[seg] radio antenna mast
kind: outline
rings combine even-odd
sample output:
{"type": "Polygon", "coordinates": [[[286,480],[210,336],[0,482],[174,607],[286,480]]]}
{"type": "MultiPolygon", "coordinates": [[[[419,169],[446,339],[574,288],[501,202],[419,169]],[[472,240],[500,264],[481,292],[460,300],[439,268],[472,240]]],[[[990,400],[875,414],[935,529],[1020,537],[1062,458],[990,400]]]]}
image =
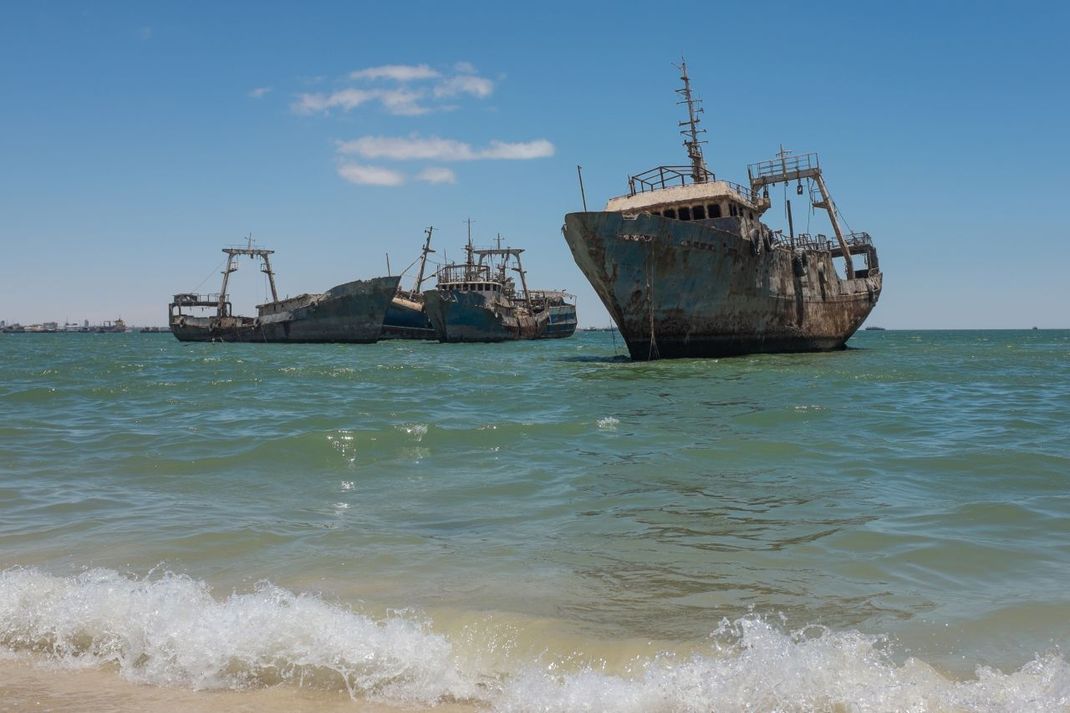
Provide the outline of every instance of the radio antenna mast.
{"type": "Polygon", "coordinates": [[[688,120],[677,123],[682,129],[680,133],[685,137],[684,145],[687,150],[692,169],[692,178],[695,183],[704,183],[708,181],[710,173],[706,166],[701,147],[706,141],[699,141],[699,134],[705,134],[707,130],[698,128],[700,121],[698,114],[705,113],[701,106],[701,101],[693,97],[690,86],[690,80],[687,72],[686,61],[682,58],[681,65],[677,67],[680,71],[683,88],[674,90],[684,98],[677,104],[686,104],[688,108],[688,120]]]}

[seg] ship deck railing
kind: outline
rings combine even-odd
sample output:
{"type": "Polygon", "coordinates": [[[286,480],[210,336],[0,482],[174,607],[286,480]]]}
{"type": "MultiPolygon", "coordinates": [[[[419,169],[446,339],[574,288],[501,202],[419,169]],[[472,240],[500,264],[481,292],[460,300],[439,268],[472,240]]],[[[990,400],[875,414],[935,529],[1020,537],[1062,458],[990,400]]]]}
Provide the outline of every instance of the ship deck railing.
{"type": "MultiPolygon", "coordinates": [[[[679,186],[695,185],[692,166],[659,166],[641,173],[629,177],[629,184],[630,196],[652,191],[679,186]]],[[[756,193],[744,185],[723,179],[718,179],[715,174],[707,169],[702,169],[704,178],[703,183],[719,182],[725,184],[744,201],[752,202],[756,201],[756,193]]]]}
{"type": "MultiPolygon", "coordinates": [[[[798,250],[818,252],[841,252],[838,241],[823,234],[812,235],[807,233],[801,233],[795,236],[793,244],[792,239],[778,231],[775,235],[774,244],[789,247],[793,247],[798,250]]],[[[852,253],[857,249],[872,246],[872,237],[866,232],[853,232],[844,236],[845,241],[852,253]]]]}
{"type": "MultiPolygon", "coordinates": [[[[222,299],[219,293],[200,294],[192,293],[182,293],[174,295],[173,304],[180,307],[217,307],[222,299]]],[[[224,297],[223,301],[226,301],[224,297]]]]}
{"type": "Polygon", "coordinates": [[[748,165],[748,176],[752,186],[756,184],[763,185],[770,183],[786,182],[820,170],[818,156],[816,153],[782,156],[777,158],[748,165]]]}
{"type": "Polygon", "coordinates": [[[562,290],[529,290],[526,294],[529,299],[533,302],[548,302],[558,300],[567,303],[569,299],[574,299],[574,296],[562,290]]]}
{"type": "Polygon", "coordinates": [[[457,264],[443,267],[437,273],[438,283],[487,282],[492,281],[489,266],[472,264],[457,264]]]}

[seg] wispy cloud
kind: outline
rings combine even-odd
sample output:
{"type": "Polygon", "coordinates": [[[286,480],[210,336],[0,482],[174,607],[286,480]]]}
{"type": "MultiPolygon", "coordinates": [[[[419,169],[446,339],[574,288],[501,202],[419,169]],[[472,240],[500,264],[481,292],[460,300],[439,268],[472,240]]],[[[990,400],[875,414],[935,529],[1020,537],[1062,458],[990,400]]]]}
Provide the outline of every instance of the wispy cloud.
{"type": "Polygon", "coordinates": [[[298,95],[297,101],[292,104],[292,108],[296,113],[307,114],[325,112],[334,108],[339,108],[348,111],[376,98],[378,92],[350,88],[330,93],[307,93],[298,95]]]}
{"type": "Polygon", "coordinates": [[[434,96],[439,97],[450,97],[462,94],[468,94],[480,98],[485,98],[493,92],[494,85],[492,81],[483,77],[471,75],[457,75],[449,78],[437,84],[434,88],[434,96]]]}
{"type": "Polygon", "coordinates": [[[483,160],[526,160],[553,156],[556,148],[549,140],[541,139],[525,142],[508,142],[493,140],[486,146],[478,149],[467,143],[455,140],[435,137],[424,138],[413,135],[408,137],[385,137],[367,136],[338,144],[338,153],[345,155],[358,155],[364,158],[402,161],[410,160],[460,161],[483,160]]]}
{"type": "Polygon", "coordinates": [[[353,163],[343,163],[338,166],[337,171],[340,177],[352,183],[364,185],[387,186],[401,186],[405,181],[404,174],[387,168],[353,163]]]}
{"type": "Polygon", "coordinates": [[[443,167],[427,167],[416,175],[417,180],[424,181],[433,184],[452,184],[456,183],[456,174],[450,169],[443,167]]]}
{"type": "Polygon", "coordinates": [[[251,90],[247,93],[248,97],[258,99],[263,97],[274,89],[271,87],[258,87],[251,90]]]}
{"type": "Polygon", "coordinates": [[[377,89],[369,90],[350,88],[330,93],[306,93],[298,95],[297,100],[290,106],[295,113],[303,114],[327,113],[333,109],[340,109],[347,112],[369,102],[378,101],[387,112],[396,115],[412,116],[426,113],[430,110],[418,102],[424,96],[423,92],[404,89],[381,90],[377,89]]]}
{"type": "Polygon", "coordinates": [[[384,65],[350,72],[350,78],[355,80],[368,79],[372,80],[379,79],[388,79],[400,82],[408,82],[417,80],[432,79],[439,77],[440,73],[426,64],[417,65],[384,65]]]}
{"type": "Polygon", "coordinates": [[[459,62],[447,70],[439,70],[427,64],[395,64],[370,67],[351,72],[346,79],[357,85],[333,91],[299,93],[291,105],[292,110],[299,114],[329,114],[333,111],[349,112],[362,105],[374,103],[390,114],[401,116],[414,116],[436,111],[450,111],[458,108],[456,99],[465,96],[484,99],[492,94],[495,86],[493,81],[481,76],[470,62],[459,62]]]}
{"type": "Polygon", "coordinates": [[[390,113],[395,115],[412,116],[428,113],[429,109],[419,103],[425,94],[421,91],[412,91],[404,89],[382,91],[378,97],[384,108],[390,113]]]}

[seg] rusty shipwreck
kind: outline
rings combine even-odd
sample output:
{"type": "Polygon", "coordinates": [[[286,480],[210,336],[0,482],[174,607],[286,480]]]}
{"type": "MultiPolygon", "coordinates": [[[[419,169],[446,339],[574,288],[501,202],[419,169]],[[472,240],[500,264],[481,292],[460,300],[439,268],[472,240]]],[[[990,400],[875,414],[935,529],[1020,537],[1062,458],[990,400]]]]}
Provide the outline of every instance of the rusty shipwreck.
{"type": "Polygon", "coordinates": [[[435,252],[430,246],[434,226],[425,229],[425,241],[419,259],[419,270],[412,288],[406,290],[399,285],[386,311],[382,333],[382,339],[401,339],[436,340],[438,336],[425,311],[424,296],[421,288],[425,280],[426,267],[429,254],[435,252]]]}
{"type": "Polygon", "coordinates": [[[246,247],[223,248],[227,258],[220,292],[215,294],[180,293],[175,295],[169,307],[169,327],[179,341],[258,342],[335,342],[368,343],[377,341],[380,337],[387,308],[397,291],[399,276],[374,278],[349,282],[334,287],[323,293],[305,294],[279,300],[270,261],[273,250],[254,248],[250,237],[246,247]],[[233,315],[227,288],[230,275],[238,269],[237,258],[242,256],[258,259],[270,285],[272,300],[257,306],[257,317],[233,315]]]}
{"type": "Polygon", "coordinates": [[[776,159],[748,166],[749,187],[719,179],[706,167],[699,138],[699,101],[693,98],[685,64],[681,64],[682,96],[689,117],[680,123],[690,161],[689,166],[660,166],[630,178],[628,194],[610,199],[603,211],[566,214],[563,232],[575,260],[613,317],[634,360],[689,357],[715,357],[760,352],[798,352],[842,349],[876,304],[883,284],[876,250],[868,233],[845,232],[815,154],[794,155],[782,149],[776,159]],[[790,201],[785,200],[788,234],[770,229],[760,218],[771,206],[769,186],[794,184],[802,196],[804,180],[810,188],[808,199],[813,208],[827,212],[834,237],[794,232],[790,201]]]}
{"type": "Polygon", "coordinates": [[[436,288],[425,292],[425,309],[440,342],[498,342],[515,340],[561,338],[573,335],[577,325],[574,297],[563,291],[536,291],[528,289],[525,271],[521,263],[523,249],[500,246],[500,237],[496,248],[474,249],[469,238],[465,262],[447,264],[438,271],[436,288]],[[522,283],[519,290],[509,272],[517,273],[522,283]]]}

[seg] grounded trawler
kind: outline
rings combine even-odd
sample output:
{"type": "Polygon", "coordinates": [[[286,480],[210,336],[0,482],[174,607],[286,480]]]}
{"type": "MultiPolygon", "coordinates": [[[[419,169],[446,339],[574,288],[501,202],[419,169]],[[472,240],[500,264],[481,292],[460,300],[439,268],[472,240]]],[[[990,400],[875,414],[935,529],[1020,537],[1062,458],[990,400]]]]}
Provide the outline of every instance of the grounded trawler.
{"type": "Polygon", "coordinates": [[[570,337],[577,327],[576,311],[572,296],[562,291],[531,291],[527,289],[526,276],[520,261],[521,249],[500,247],[500,236],[498,248],[474,249],[469,238],[466,263],[448,264],[438,271],[436,289],[425,292],[425,309],[441,342],[494,342],[514,340],[570,337]],[[522,289],[518,292],[507,270],[516,271],[520,277],[522,289]]]}
{"type": "Polygon", "coordinates": [[[429,247],[434,227],[428,227],[425,231],[426,237],[419,261],[420,265],[416,281],[411,289],[405,290],[399,287],[386,311],[381,339],[407,339],[434,340],[438,338],[437,333],[424,311],[424,297],[421,290],[425,272],[428,254],[436,252],[429,247]]]}
{"type": "Polygon", "coordinates": [[[169,308],[169,325],[176,338],[181,341],[266,342],[342,342],[365,343],[378,341],[387,307],[396,292],[400,277],[381,277],[344,283],[321,294],[304,294],[279,301],[269,258],[273,250],[253,248],[251,236],[246,248],[224,248],[228,257],[220,292],[213,295],[186,293],[176,294],[169,308]],[[239,255],[261,260],[261,270],[268,276],[273,301],[257,306],[258,317],[232,316],[227,287],[230,274],[237,270],[236,259],[239,255]],[[215,315],[201,316],[183,313],[183,308],[215,309],[215,315]]]}
{"type": "Polygon", "coordinates": [[[603,212],[568,213],[563,231],[574,258],[614,318],[634,360],[686,357],[713,357],[759,352],[839,350],[864,321],[878,299],[882,285],[876,251],[868,233],[842,233],[837,210],[825,184],[816,154],[794,156],[782,149],[776,159],[749,166],[749,188],[718,179],[705,165],[698,136],[697,100],[692,99],[686,64],[680,65],[683,88],[678,90],[688,107],[688,120],[681,123],[691,166],[662,166],[632,177],[628,195],[610,199],[603,212]],[[803,194],[803,179],[811,186],[811,206],[827,211],[835,238],[794,233],[790,203],[786,201],[789,235],[769,229],[759,218],[771,206],[768,185],[797,183],[797,193],[803,194]],[[864,255],[865,267],[857,270],[852,257],[864,255]],[[836,258],[842,259],[844,276],[836,274],[836,258]]]}

